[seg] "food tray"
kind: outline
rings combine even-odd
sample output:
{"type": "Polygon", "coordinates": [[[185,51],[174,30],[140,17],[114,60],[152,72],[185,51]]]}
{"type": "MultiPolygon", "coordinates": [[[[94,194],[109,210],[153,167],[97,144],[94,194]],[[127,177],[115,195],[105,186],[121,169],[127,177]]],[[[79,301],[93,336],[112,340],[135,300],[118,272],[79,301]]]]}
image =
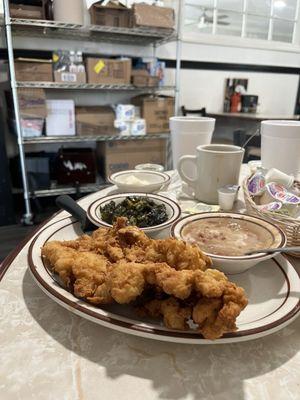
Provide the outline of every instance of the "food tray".
{"type": "MultiPolygon", "coordinates": [[[[255,215],[267,220],[279,226],[285,233],[287,237],[287,246],[300,246],[300,220],[286,215],[276,214],[272,212],[266,211],[262,212],[262,211],[258,209],[256,204],[253,200],[248,190],[248,181],[253,176],[249,176],[244,180],[243,185],[243,189],[246,208],[249,214],[255,215]]],[[[295,181],[293,186],[300,189],[300,181],[295,181]]],[[[300,253],[288,253],[293,256],[300,258],[300,253]]]]}

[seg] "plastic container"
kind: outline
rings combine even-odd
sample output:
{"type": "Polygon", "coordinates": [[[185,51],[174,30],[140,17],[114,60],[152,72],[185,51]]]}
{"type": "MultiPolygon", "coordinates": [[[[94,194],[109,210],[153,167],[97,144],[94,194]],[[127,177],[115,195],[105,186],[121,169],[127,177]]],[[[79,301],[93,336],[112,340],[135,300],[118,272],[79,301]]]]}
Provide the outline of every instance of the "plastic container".
{"type": "Polygon", "coordinates": [[[275,168],[273,168],[269,170],[265,176],[266,182],[266,183],[275,182],[282,185],[287,188],[290,188],[293,184],[294,180],[294,176],[290,175],[288,175],[282,172],[275,168]]]}
{"type": "Polygon", "coordinates": [[[300,180],[300,121],[276,120],[270,120],[261,122],[261,135],[262,139],[261,146],[261,158],[263,167],[267,169],[275,168],[289,175],[293,175],[296,179],[300,180]]]}
{"type": "Polygon", "coordinates": [[[226,186],[218,189],[218,199],[219,205],[221,210],[226,211],[231,211],[234,205],[234,203],[236,199],[237,193],[237,187],[233,185],[234,186],[230,186],[228,185],[226,186]]]}

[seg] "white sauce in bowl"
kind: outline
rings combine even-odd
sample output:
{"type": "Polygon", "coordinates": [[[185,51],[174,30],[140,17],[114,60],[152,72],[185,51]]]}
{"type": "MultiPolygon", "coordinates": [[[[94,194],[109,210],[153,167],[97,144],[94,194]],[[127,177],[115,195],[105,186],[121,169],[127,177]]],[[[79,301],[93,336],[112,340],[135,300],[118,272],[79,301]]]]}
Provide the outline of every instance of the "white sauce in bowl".
{"type": "Polygon", "coordinates": [[[249,251],[262,249],[272,247],[274,240],[273,235],[268,230],[261,226],[251,222],[243,220],[239,220],[232,218],[211,218],[193,221],[183,227],[181,234],[183,239],[188,242],[197,244],[204,252],[211,254],[227,256],[241,256],[249,251]]]}

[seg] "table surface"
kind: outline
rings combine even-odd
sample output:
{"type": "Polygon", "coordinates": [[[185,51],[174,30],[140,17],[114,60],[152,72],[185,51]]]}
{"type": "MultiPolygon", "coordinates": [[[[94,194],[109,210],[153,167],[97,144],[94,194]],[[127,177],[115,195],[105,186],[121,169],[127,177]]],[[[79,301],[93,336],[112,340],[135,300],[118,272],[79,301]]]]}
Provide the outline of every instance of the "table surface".
{"type": "MultiPolygon", "coordinates": [[[[0,336],[1,340],[0,361],[0,398],[4,400],[96,400],[152,400],[156,399],[167,400],[272,400],[300,399],[300,318],[281,331],[261,339],[241,343],[197,346],[161,342],[119,333],[97,325],[73,314],[57,304],[44,294],[32,279],[27,264],[28,239],[27,244],[6,259],[1,267],[2,277],[0,285],[0,336]]],[[[93,194],[79,202],[85,208],[92,198],[97,198],[100,194],[93,194]]],[[[69,214],[62,212],[51,219],[50,223],[69,214]]],[[[300,273],[300,262],[294,259],[293,262],[300,273]]],[[[241,196],[238,205],[241,210],[243,205],[241,196]]]]}

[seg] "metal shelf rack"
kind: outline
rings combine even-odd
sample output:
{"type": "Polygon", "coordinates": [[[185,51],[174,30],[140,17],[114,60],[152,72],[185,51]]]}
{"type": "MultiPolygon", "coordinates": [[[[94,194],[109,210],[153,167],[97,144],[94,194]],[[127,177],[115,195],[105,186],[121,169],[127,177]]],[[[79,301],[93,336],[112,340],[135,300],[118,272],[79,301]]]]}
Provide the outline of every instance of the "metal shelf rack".
{"type": "Polygon", "coordinates": [[[75,90],[92,90],[115,91],[136,91],[149,92],[166,91],[173,90],[176,88],[173,86],[169,86],[149,87],[151,86],[144,87],[140,87],[132,85],[122,84],[94,84],[90,83],[80,84],[69,83],[53,82],[26,81],[25,81],[16,81],[16,88],[40,88],[44,89],[75,90]]]}
{"type": "Polygon", "coordinates": [[[163,139],[169,139],[170,135],[169,133],[163,133],[159,134],[152,134],[131,136],[111,135],[112,136],[107,135],[91,136],[44,136],[33,138],[23,138],[23,144],[26,145],[39,144],[62,143],[74,143],[87,142],[120,141],[140,140],[163,139]]]}
{"type": "Polygon", "coordinates": [[[172,29],[146,28],[124,28],[93,25],[87,26],[65,23],[54,21],[36,20],[11,18],[11,24],[13,29],[13,33],[17,35],[25,35],[35,37],[60,38],[74,40],[87,40],[114,43],[132,44],[142,46],[153,44],[159,45],[165,43],[176,40],[177,36],[176,32],[172,29]]]}
{"type": "Polygon", "coordinates": [[[111,184],[107,183],[96,183],[94,184],[87,184],[75,186],[64,186],[62,187],[58,185],[50,188],[51,189],[46,189],[36,190],[33,192],[29,192],[30,198],[42,197],[46,197],[57,196],[64,194],[82,194],[95,192],[95,191],[103,189],[111,184]]]}
{"type": "Polygon", "coordinates": [[[30,192],[28,184],[25,159],[26,155],[25,145],[42,143],[68,143],[90,141],[126,140],[137,139],[161,138],[167,140],[168,148],[170,144],[168,140],[169,134],[153,135],[141,137],[128,137],[117,138],[117,136],[77,137],[68,138],[62,137],[46,137],[26,139],[22,137],[22,132],[17,88],[40,88],[58,90],[84,90],[141,92],[152,93],[159,91],[168,91],[173,90],[175,94],[175,115],[179,108],[179,89],[181,54],[181,18],[184,2],[180,0],[177,3],[177,31],[167,29],[133,28],[120,28],[94,25],[88,26],[69,24],[53,21],[10,18],[9,5],[9,0],[4,0],[4,20],[7,43],[10,78],[15,114],[22,178],[25,209],[23,220],[24,224],[31,224],[33,217],[30,200],[32,197],[53,196],[65,193],[85,193],[99,190],[100,185],[82,185],[78,187],[60,187],[30,192]],[[14,62],[14,53],[13,40],[14,36],[48,38],[60,38],[66,40],[79,40],[83,42],[92,41],[106,43],[125,44],[137,46],[153,46],[153,57],[155,57],[157,46],[167,42],[176,41],[176,63],[175,86],[154,87],[136,87],[132,85],[118,85],[70,84],[51,82],[24,82],[16,81],[14,62]]]}

